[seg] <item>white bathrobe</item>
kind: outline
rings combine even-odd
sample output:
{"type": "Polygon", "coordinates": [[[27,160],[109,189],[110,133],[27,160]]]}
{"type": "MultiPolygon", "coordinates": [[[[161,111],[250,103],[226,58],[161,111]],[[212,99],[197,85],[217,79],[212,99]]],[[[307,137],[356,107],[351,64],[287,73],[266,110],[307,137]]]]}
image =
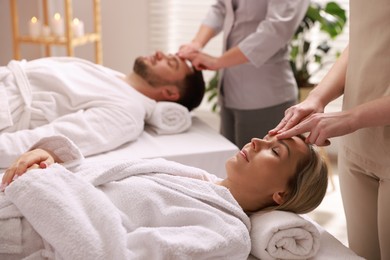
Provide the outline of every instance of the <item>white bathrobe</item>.
{"type": "MultiPolygon", "coordinates": [[[[33,170],[20,177],[7,187],[4,196],[0,196],[0,229],[8,228],[14,231],[0,235],[0,253],[14,252],[13,257],[29,256],[46,256],[57,259],[225,259],[246,259],[251,249],[249,236],[250,221],[227,188],[214,184],[219,178],[200,169],[161,159],[141,159],[124,162],[104,162],[100,164],[83,164],[70,167],[71,172],[60,165],[53,165],[44,170],[33,170]],[[17,220],[22,215],[34,229],[34,233],[28,229],[17,220]],[[31,245],[30,239],[36,240],[35,245],[31,245]],[[29,248],[24,247],[24,242],[29,248]]],[[[77,164],[81,155],[77,149],[69,150],[69,141],[59,138],[54,142],[52,137],[43,140],[36,146],[51,150],[58,156],[69,163],[77,164]]]]}
{"type": "Polygon", "coordinates": [[[66,135],[75,142],[85,156],[99,153],[113,149],[124,143],[134,140],[140,135],[144,128],[144,120],[150,116],[157,102],[138,92],[120,78],[125,76],[118,72],[82,59],[70,57],[52,57],[28,61],[12,61],[5,67],[0,67],[0,168],[6,168],[15,158],[43,137],[58,134],[66,135]]]}

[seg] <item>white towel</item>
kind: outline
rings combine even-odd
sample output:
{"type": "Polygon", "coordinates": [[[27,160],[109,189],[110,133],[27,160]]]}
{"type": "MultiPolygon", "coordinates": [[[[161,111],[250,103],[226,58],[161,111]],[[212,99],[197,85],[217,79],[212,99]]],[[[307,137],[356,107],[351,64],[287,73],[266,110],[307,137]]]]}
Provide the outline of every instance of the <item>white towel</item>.
{"type": "Polygon", "coordinates": [[[26,74],[23,67],[24,67],[27,61],[25,60],[19,61],[13,60],[9,62],[8,67],[13,74],[16,82],[20,90],[21,96],[24,102],[23,114],[19,120],[18,124],[19,124],[21,128],[28,128],[30,123],[31,116],[31,112],[32,94],[30,83],[26,74]]]}
{"type": "Polygon", "coordinates": [[[217,259],[227,255],[235,259],[245,259],[250,252],[249,219],[227,189],[207,181],[213,178],[202,170],[159,159],[150,160],[137,160],[121,163],[111,162],[84,164],[73,168],[78,169],[76,175],[57,164],[42,170],[33,170],[21,176],[7,187],[5,191],[6,197],[13,202],[38,233],[51,245],[53,254],[60,259],[189,259],[217,259]]]}
{"type": "Polygon", "coordinates": [[[0,254],[20,254],[22,251],[22,230],[21,219],[19,218],[11,218],[7,219],[0,219],[0,254]]]}
{"type": "MultiPolygon", "coordinates": [[[[22,226],[20,217],[22,216],[16,207],[6,199],[3,192],[0,192],[0,254],[16,254],[22,252],[22,226]]],[[[0,174],[0,178],[3,176],[0,174]]]]}
{"type": "Polygon", "coordinates": [[[121,218],[116,210],[104,194],[85,181],[59,165],[55,164],[44,170],[32,170],[28,173],[21,176],[5,190],[6,197],[15,203],[21,212],[39,234],[52,246],[57,259],[131,259],[131,254],[125,250],[126,246],[126,234],[121,224],[121,218]]]}
{"type": "Polygon", "coordinates": [[[320,233],[313,223],[303,218],[299,215],[294,213],[282,211],[270,211],[268,212],[259,212],[254,214],[250,217],[252,226],[251,235],[252,245],[251,254],[262,260],[285,259],[307,259],[316,255],[320,247],[320,233]]]}
{"type": "Polygon", "coordinates": [[[157,102],[157,103],[150,117],[145,120],[148,127],[155,132],[160,135],[167,134],[175,134],[183,132],[189,129],[192,123],[191,119],[191,115],[187,108],[177,103],[171,102],[157,102]]]}

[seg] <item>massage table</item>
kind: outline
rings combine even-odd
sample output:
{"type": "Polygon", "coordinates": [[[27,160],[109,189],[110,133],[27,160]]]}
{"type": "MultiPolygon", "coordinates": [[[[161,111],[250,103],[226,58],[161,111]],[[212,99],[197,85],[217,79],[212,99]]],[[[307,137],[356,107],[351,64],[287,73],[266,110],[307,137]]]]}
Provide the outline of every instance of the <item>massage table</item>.
{"type": "MultiPolygon", "coordinates": [[[[137,140],[124,145],[113,151],[86,158],[86,160],[91,162],[105,160],[120,160],[132,158],[155,158],[159,157],[196,167],[203,169],[222,178],[225,178],[225,161],[239,151],[238,147],[222,136],[215,130],[206,123],[196,116],[192,116],[192,124],[189,130],[183,133],[172,135],[158,135],[147,127],[137,140]]],[[[314,260],[344,259],[353,260],[358,260],[362,259],[314,221],[307,217],[319,230],[320,238],[320,247],[315,257],[308,258],[314,260]]],[[[248,260],[255,260],[260,258],[250,255],[248,260]]],[[[282,220],[289,224],[289,220],[282,220]]]]}
{"type": "Polygon", "coordinates": [[[238,147],[229,141],[196,116],[192,116],[192,124],[189,130],[180,134],[170,135],[158,135],[146,126],[145,130],[137,140],[124,145],[113,151],[86,158],[87,161],[114,160],[119,160],[137,158],[155,158],[159,157],[196,167],[203,169],[222,178],[225,178],[225,161],[239,151],[238,147]]]}
{"type": "MultiPolygon", "coordinates": [[[[132,142],[127,143],[112,151],[85,158],[85,160],[91,162],[121,160],[137,158],[155,158],[159,157],[196,167],[203,169],[222,178],[225,178],[225,161],[239,151],[238,147],[233,144],[223,137],[215,130],[196,116],[192,116],[192,124],[189,130],[180,134],[170,135],[158,135],[151,129],[147,127],[138,139],[132,142]]],[[[358,260],[363,258],[359,257],[313,220],[306,216],[302,216],[288,212],[269,212],[272,216],[268,216],[268,220],[263,216],[251,216],[252,228],[251,232],[252,250],[252,254],[248,256],[248,260],[264,259],[276,259],[271,257],[259,257],[263,252],[267,256],[266,249],[260,248],[265,244],[258,241],[275,231],[275,235],[279,235],[279,231],[286,227],[288,232],[292,228],[292,232],[296,234],[297,225],[311,223],[311,229],[315,231],[316,243],[317,245],[314,256],[305,259],[319,260],[340,259],[358,260]],[[265,230],[267,230],[265,234],[261,234],[265,230]]],[[[310,238],[300,239],[295,235],[292,237],[283,237],[283,239],[291,241],[290,244],[299,244],[299,240],[306,240],[305,244],[310,244],[310,238]]],[[[302,234],[307,234],[306,230],[301,229],[302,234]]]]}

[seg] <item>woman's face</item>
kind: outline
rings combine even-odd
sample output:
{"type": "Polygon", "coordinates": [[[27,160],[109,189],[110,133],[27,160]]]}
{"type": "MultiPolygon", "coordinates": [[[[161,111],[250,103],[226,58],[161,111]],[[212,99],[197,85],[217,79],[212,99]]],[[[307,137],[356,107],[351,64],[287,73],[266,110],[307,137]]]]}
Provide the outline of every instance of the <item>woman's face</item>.
{"type": "Polygon", "coordinates": [[[309,153],[308,146],[298,137],[282,140],[278,140],[274,137],[267,136],[263,139],[253,138],[250,143],[246,144],[241,151],[227,161],[226,166],[228,183],[233,184],[236,190],[240,188],[240,193],[260,198],[268,198],[272,202],[272,197],[275,192],[282,192],[286,191],[289,179],[293,176],[299,162],[307,157],[309,153]]]}

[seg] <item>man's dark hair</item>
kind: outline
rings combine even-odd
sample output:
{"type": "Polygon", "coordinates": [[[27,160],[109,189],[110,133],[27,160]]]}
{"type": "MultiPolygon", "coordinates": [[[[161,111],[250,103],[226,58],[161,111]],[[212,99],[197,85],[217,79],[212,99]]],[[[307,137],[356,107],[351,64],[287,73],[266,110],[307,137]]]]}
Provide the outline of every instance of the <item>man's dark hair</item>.
{"type": "Polygon", "coordinates": [[[202,71],[198,71],[193,68],[193,72],[187,75],[185,78],[179,85],[180,94],[181,98],[178,100],[176,102],[188,108],[189,112],[190,111],[199,106],[203,98],[205,91],[205,84],[203,76],[202,71]]]}

